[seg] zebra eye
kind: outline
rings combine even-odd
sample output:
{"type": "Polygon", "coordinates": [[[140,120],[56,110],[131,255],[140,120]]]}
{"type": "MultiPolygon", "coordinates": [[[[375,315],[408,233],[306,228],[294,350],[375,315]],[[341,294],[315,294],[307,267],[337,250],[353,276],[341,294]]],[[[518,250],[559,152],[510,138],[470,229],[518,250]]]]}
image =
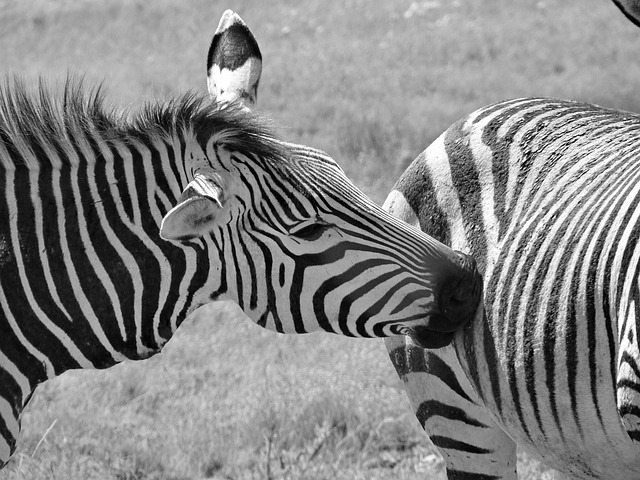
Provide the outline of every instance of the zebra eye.
{"type": "Polygon", "coordinates": [[[330,226],[329,224],[319,218],[310,221],[306,221],[299,224],[290,229],[289,233],[294,236],[310,241],[318,239],[330,226]]]}

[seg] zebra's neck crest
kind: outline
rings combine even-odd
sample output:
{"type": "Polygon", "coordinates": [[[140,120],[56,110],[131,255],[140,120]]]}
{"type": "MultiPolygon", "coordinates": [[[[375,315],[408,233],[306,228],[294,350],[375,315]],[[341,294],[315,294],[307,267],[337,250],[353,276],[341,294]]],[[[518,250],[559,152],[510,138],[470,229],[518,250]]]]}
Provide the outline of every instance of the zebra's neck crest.
{"type": "Polygon", "coordinates": [[[148,143],[159,141],[169,141],[191,135],[203,146],[212,141],[233,151],[263,158],[280,160],[288,157],[288,146],[276,139],[269,121],[234,104],[219,105],[206,97],[192,93],[164,102],[153,102],[146,105],[138,112],[118,111],[106,102],[101,85],[86,88],[80,79],[67,78],[63,88],[49,88],[42,79],[34,93],[18,79],[6,81],[0,88],[0,142],[8,151],[0,155],[0,165],[6,169],[24,166],[30,169],[38,169],[48,166],[59,168],[61,163],[93,162],[96,158],[64,154],[95,135],[108,142],[112,140],[148,143]]]}

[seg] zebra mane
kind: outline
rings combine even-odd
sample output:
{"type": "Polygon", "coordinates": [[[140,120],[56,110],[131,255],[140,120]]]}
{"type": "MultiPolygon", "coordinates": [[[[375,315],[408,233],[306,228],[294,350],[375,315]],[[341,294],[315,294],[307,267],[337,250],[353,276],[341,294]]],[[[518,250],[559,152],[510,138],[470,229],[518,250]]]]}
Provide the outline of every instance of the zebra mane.
{"type": "Polygon", "coordinates": [[[64,152],[81,144],[86,145],[96,134],[108,142],[115,140],[148,144],[159,139],[167,140],[192,132],[203,147],[213,136],[216,143],[242,153],[280,161],[290,158],[289,148],[275,136],[271,123],[260,115],[244,110],[239,105],[229,104],[221,106],[202,95],[188,93],[165,102],[156,101],[147,104],[138,112],[120,111],[105,101],[102,84],[86,88],[82,79],[67,78],[63,88],[51,88],[41,78],[36,89],[30,89],[19,79],[7,80],[0,88],[0,163],[6,167],[24,165],[37,168],[45,161],[72,162],[64,152]]]}

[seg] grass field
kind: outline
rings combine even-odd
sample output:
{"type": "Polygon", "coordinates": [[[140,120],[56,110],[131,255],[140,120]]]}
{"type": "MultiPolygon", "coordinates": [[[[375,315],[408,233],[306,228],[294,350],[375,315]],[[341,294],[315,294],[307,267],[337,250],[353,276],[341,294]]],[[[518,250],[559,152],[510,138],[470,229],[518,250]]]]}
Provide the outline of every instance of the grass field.
{"type": "MultiPolygon", "coordinates": [[[[114,103],[135,108],[152,97],[168,97],[187,89],[202,90],[205,85],[205,55],[220,15],[227,7],[238,11],[256,35],[265,57],[258,107],[281,124],[284,138],[324,149],[335,157],[358,186],[380,203],[409,162],[453,121],[479,106],[508,97],[538,95],[573,98],[640,112],[640,32],[606,0],[462,0],[377,2],[361,0],[254,1],[84,0],[0,0],[0,73],[61,78],[69,71],[85,73],[88,81],[104,81],[114,103]]],[[[415,420],[381,343],[322,335],[287,337],[266,332],[249,323],[233,305],[224,304],[199,311],[159,355],[147,361],[120,365],[105,372],[71,372],[39,387],[25,414],[19,451],[0,479],[61,479],[174,480],[210,478],[231,479],[444,479],[443,464],[415,420]]],[[[522,454],[519,465],[523,480],[548,479],[545,469],[522,454]]]]}

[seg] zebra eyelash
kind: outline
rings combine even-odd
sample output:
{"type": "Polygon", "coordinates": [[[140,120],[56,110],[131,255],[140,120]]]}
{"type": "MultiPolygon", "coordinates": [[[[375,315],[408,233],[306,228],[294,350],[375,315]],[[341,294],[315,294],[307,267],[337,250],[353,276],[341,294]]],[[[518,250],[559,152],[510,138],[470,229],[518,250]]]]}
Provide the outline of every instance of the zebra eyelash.
{"type": "Polygon", "coordinates": [[[298,238],[310,241],[316,240],[322,236],[325,231],[333,226],[333,225],[323,220],[319,215],[314,218],[305,220],[295,225],[289,229],[289,234],[298,238]]]}

